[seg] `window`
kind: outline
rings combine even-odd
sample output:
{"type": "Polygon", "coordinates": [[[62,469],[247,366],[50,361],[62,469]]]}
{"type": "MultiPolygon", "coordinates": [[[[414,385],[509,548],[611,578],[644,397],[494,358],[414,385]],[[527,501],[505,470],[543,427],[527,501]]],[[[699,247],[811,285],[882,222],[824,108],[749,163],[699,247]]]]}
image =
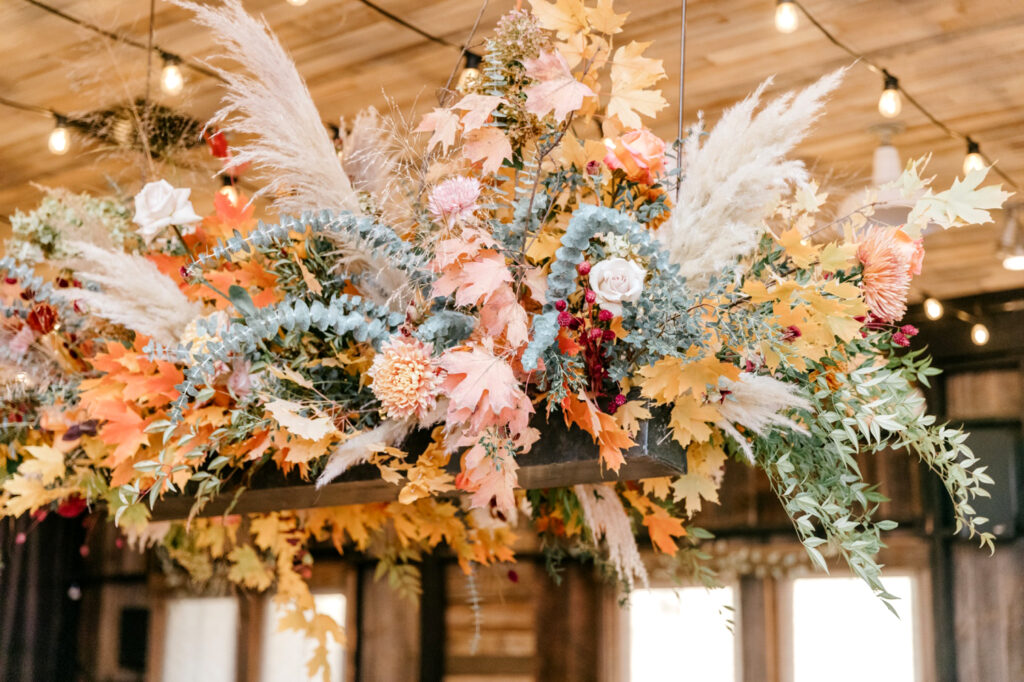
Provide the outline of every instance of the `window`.
{"type": "MultiPolygon", "coordinates": [[[[291,630],[277,631],[277,623],[283,611],[269,596],[263,618],[260,675],[261,682],[292,682],[297,679],[297,671],[304,671],[306,662],[311,658],[317,643],[308,639],[301,633],[291,630]]],[[[314,595],[316,611],[330,617],[341,626],[345,627],[346,599],[343,593],[319,593],[314,595]]],[[[344,650],[331,636],[328,640],[328,659],[330,666],[330,682],[342,682],[344,675],[344,650]]]]}
{"type": "Polygon", "coordinates": [[[918,634],[915,630],[915,585],[912,577],[888,575],[882,579],[886,589],[898,598],[893,604],[900,617],[896,618],[870,591],[860,578],[806,578],[794,580],[792,584],[792,678],[794,682],[815,682],[826,679],[832,682],[858,682],[869,679],[873,682],[913,682],[921,677],[916,659],[918,634]]]}
{"type": "Polygon", "coordinates": [[[206,682],[234,682],[236,675],[236,659],[239,615],[237,602],[233,597],[220,598],[175,598],[167,601],[165,649],[163,657],[163,682],[192,682],[197,679],[206,682]]]}
{"type": "Polygon", "coordinates": [[[709,590],[702,587],[642,589],[634,591],[630,598],[630,676],[634,682],[670,680],[699,680],[703,682],[734,682],[736,673],[736,639],[731,628],[733,618],[734,592],[731,587],[709,590]]]}

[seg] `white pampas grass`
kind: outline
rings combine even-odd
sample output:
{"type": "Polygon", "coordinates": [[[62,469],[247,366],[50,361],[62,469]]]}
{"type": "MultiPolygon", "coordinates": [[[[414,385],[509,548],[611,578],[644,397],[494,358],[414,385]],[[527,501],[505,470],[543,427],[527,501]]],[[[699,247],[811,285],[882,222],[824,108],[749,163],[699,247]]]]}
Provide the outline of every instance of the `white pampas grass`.
{"type": "Polygon", "coordinates": [[[239,165],[249,161],[266,176],[266,185],[258,192],[275,194],[275,207],[282,212],[299,215],[303,210],[324,209],[345,209],[358,212],[358,200],[307,88],[295,65],[265,22],[249,15],[238,0],[226,0],[216,8],[182,0],[172,0],[178,5],[194,12],[198,22],[210,28],[214,39],[225,49],[226,55],[243,67],[248,75],[213,66],[228,84],[223,106],[209,122],[240,134],[246,140],[237,147],[232,163],[239,165]]]}
{"type": "Polygon", "coordinates": [[[800,433],[808,433],[805,429],[791,419],[782,415],[782,411],[792,409],[810,409],[810,403],[795,393],[797,387],[765,375],[758,375],[744,372],[740,374],[739,380],[720,379],[719,387],[723,394],[723,400],[718,410],[722,418],[715,422],[717,426],[735,439],[743,449],[749,461],[753,464],[754,456],[749,442],[733,425],[740,425],[758,435],[763,435],[773,426],[787,427],[800,433]]]}
{"type": "Polygon", "coordinates": [[[316,481],[316,488],[321,488],[353,466],[368,461],[371,455],[383,446],[392,446],[398,444],[408,436],[414,427],[427,428],[443,420],[447,412],[448,402],[447,398],[442,398],[433,409],[420,419],[409,418],[401,420],[386,420],[376,427],[359,433],[342,442],[330,455],[324,469],[316,481]]]}
{"type": "Polygon", "coordinates": [[[86,304],[90,313],[148,336],[158,343],[166,345],[176,344],[189,323],[201,314],[201,305],[188,300],[174,282],[143,256],[104,249],[85,242],[72,242],[68,245],[79,255],[67,263],[82,281],[99,285],[99,292],[83,288],[56,290],[64,299],[86,304]]]}
{"type": "Polygon", "coordinates": [[[386,123],[374,107],[370,107],[359,112],[354,119],[350,131],[346,132],[345,120],[341,120],[342,156],[346,172],[356,190],[371,195],[378,206],[382,206],[387,200],[393,186],[399,161],[399,153],[392,135],[391,126],[386,123]]]}
{"type": "Polygon", "coordinates": [[[609,560],[619,577],[632,590],[636,581],[646,587],[649,583],[648,574],[640,556],[630,522],[620,499],[612,488],[599,485],[587,484],[574,486],[573,490],[580,502],[586,523],[593,533],[595,542],[600,542],[602,536],[608,546],[609,560]]]}
{"type": "Polygon", "coordinates": [[[353,466],[366,462],[374,452],[384,445],[392,445],[404,439],[409,434],[416,422],[412,419],[384,421],[381,425],[353,436],[344,441],[331,453],[323,471],[317,479],[316,486],[319,490],[353,466]]]}
{"type": "Polygon", "coordinates": [[[727,111],[708,135],[703,135],[703,116],[690,130],[683,147],[684,171],[679,190],[679,199],[670,219],[658,230],[658,236],[685,277],[700,279],[720,269],[753,250],[764,230],[764,214],[773,208],[789,185],[808,181],[803,162],[784,158],[806,135],[822,109],[825,97],[839,85],[846,71],[840,68],[798,93],[788,93],[771,102],[755,114],[762,95],[771,79],[761,84],[754,93],[727,111]]]}

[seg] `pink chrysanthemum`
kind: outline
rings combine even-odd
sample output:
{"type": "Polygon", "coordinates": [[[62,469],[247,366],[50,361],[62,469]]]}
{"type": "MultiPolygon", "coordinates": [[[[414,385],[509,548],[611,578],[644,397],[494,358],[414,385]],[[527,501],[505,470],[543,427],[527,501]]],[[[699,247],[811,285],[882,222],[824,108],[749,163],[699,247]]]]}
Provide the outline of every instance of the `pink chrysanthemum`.
{"type": "Polygon", "coordinates": [[[397,336],[388,341],[376,356],[368,373],[373,380],[372,390],[381,403],[387,416],[393,419],[403,419],[414,415],[420,419],[434,408],[442,379],[439,370],[432,360],[432,345],[410,338],[397,336]]]}
{"type": "Polygon", "coordinates": [[[444,181],[435,187],[431,193],[429,200],[429,210],[432,216],[436,220],[450,225],[470,219],[479,207],[477,203],[481,189],[480,183],[477,179],[462,176],[458,176],[444,181]]]}
{"type": "Polygon", "coordinates": [[[865,301],[872,313],[883,322],[892,323],[901,319],[906,311],[906,303],[912,275],[920,271],[920,262],[923,252],[919,242],[914,242],[901,229],[877,227],[870,230],[858,247],[857,257],[863,265],[863,289],[865,301]]]}

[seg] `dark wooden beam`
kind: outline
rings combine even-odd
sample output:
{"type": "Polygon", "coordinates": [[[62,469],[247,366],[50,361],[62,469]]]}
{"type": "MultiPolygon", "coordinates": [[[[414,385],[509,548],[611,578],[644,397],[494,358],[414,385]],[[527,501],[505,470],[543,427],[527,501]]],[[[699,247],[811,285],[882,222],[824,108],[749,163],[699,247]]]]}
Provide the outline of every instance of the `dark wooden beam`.
{"type": "MultiPolygon", "coordinates": [[[[519,486],[525,489],[549,488],[619,480],[636,480],[685,473],[685,451],[671,439],[667,429],[667,419],[657,417],[642,424],[636,439],[638,445],[624,453],[625,462],[617,473],[605,469],[600,462],[598,449],[589,436],[576,427],[567,428],[558,417],[540,425],[542,436],[529,453],[519,458],[519,486]]],[[[214,497],[196,516],[202,517],[218,516],[229,512],[241,514],[394,501],[402,488],[382,480],[374,465],[360,465],[343,474],[337,481],[318,489],[310,482],[280,481],[251,489],[230,491],[214,497]]],[[[186,494],[163,499],[155,505],[151,517],[155,521],[184,519],[188,516],[196,499],[186,494]]],[[[411,452],[422,451],[422,437],[415,434],[405,448],[411,452]]],[[[453,474],[459,471],[459,461],[452,461],[448,468],[453,474]]]]}

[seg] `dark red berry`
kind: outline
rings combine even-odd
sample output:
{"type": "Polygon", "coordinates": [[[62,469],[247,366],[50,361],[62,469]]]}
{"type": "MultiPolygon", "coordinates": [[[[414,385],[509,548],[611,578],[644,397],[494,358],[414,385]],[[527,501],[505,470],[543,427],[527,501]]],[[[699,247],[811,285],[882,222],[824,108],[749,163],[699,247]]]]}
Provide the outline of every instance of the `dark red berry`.
{"type": "Polygon", "coordinates": [[[611,310],[603,309],[598,313],[598,319],[603,322],[611,321],[615,317],[611,310]]]}
{"type": "Polygon", "coordinates": [[[589,262],[585,261],[580,263],[577,267],[578,273],[584,276],[588,275],[591,270],[591,266],[589,262]]]}
{"type": "Polygon", "coordinates": [[[556,310],[561,311],[565,311],[567,308],[567,302],[564,300],[557,300],[554,305],[556,310]]]}
{"type": "Polygon", "coordinates": [[[569,326],[575,321],[572,315],[566,311],[561,311],[557,318],[559,325],[564,327],[569,326]]]}

